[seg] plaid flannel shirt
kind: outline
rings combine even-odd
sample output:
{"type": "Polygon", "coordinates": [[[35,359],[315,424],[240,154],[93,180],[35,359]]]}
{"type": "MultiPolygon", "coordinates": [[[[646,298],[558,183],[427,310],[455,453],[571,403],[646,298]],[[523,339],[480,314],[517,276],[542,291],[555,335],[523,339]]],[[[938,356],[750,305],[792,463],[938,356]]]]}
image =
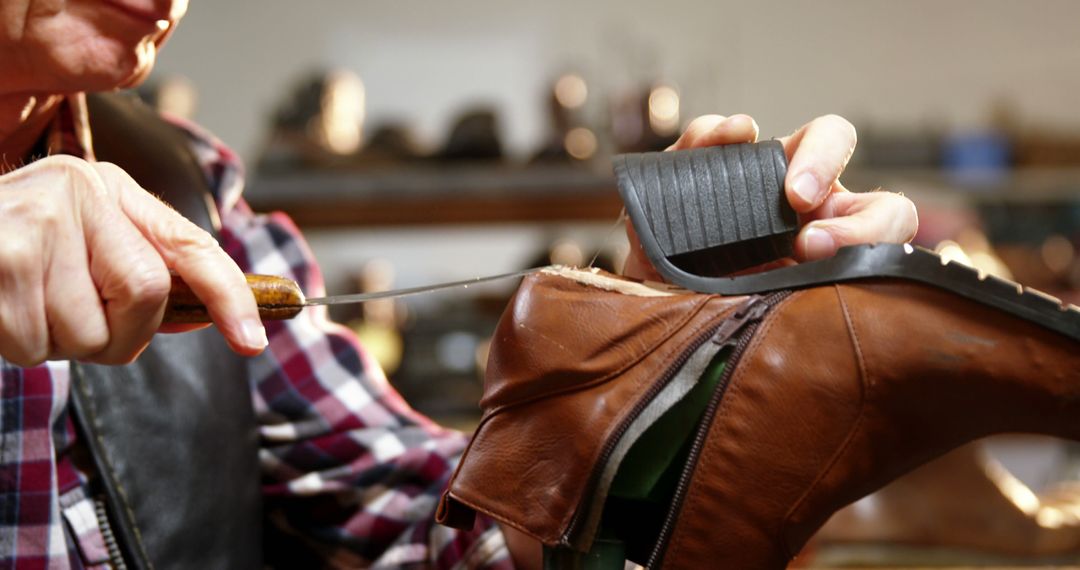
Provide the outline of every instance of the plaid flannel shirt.
{"type": "MultiPolygon", "coordinates": [[[[298,537],[324,565],[334,567],[511,568],[502,534],[492,522],[482,518],[472,532],[461,532],[433,523],[435,505],[468,439],[462,434],[441,428],[408,407],[350,331],[327,320],[325,308],[309,308],[293,320],[267,323],[269,346],[261,356],[249,359],[249,380],[261,437],[260,457],[268,517],[285,532],[298,537]]],[[[109,568],[109,529],[98,524],[101,504],[90,495],[88,483],[94,475],[79,470],[68,457],[76,436],[68,409],[69,363],[51,362],[28,369],[0,361],[0,568],[109,568]]],[[[294,279],[313,297],[325,294],[320,271],[298,230],[285,214],[254,215],[241,197],[243,171],[237,156],[219,141],[195,126],[174,121],[187,134],[209,181],[223,225],[223,247],[245,272],[280,275],[294,279]]],[[[72,96],[66,101],[47,135],[49,151],[94,159],[82,96],[72,96]]]]}

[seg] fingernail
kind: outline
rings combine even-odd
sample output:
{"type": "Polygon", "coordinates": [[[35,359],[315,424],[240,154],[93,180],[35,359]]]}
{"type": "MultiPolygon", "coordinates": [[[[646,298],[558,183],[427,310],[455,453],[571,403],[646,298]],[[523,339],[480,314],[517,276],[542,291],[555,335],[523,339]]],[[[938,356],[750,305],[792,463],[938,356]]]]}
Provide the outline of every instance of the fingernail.
{"type": "Polygon", "coordinates": [[[804,172],[796,177],[792,187],[793,191],[808,205],[815,204],[820,191],[820,186],[816,178],[808,172],[804,172]]]}
{"type": "Polygon", "coordinates": [[[250,319],[241,322],[241,333],[244,344],[253,349],[260,349],[264,348],[268,345],[268,341],[265,329],[261,321],[254,319],[250,319]]]}
{"type": "Polygon", "coordinates": [[[804,245],[804,251],[806,258],[814,260],[824,258],[830,256],[834,253],[836,248],[834,240],[830,233],[822,229],[810,226],[805,230],[804,245]]]}

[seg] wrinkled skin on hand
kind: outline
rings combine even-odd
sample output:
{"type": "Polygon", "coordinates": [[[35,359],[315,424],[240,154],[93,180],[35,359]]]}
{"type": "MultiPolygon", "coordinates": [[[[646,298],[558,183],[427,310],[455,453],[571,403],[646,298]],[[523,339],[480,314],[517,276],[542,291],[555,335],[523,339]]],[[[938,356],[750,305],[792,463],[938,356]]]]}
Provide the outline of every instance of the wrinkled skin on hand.
{"type": "Polygon", "coordinates": [[[267,343],[255,304],[240,269],[219,247],[215,239],[144,190],[117,166],[107,163],[91,163],[69,156],[50,156],[0,177],[0,321],[0,356],[18,365],[31,366],[48,359],[75,359],[108,364],[130,362],[143,350],[160,325],[170,287],[170,268],[185,278],[200,297],[209,304],[212,315],[235,351],[254,355],[267,343]]]}
{"type": "MultiPolygon", "coordinates": [[[[831,256],[842,246],[881,242],[903,243],[912,240],[918,228],[917,213],[912,202],[899,194],[883,192],[851,193],[838,181],[856,146],[856,131],[850,122],[836,115],[827,115],[811,121],[791,135],[781,138],[789,163],[785,184],[785,192],[790,205],[798,213],[802,226],[795,240],[795,259],[784,260],[755,269],[759,271],[775,265],[817,260],[831,256]]],[[[759,132],[756,122],[747,115],[720,116],[707,114],[694,120],[669,151],[725,144],[756,142],[759,132]]],[[[629,277],[658,281],[663,279],[650,264],[632,228],[627,225],[632,248],[623,272],[629,277]]]]}

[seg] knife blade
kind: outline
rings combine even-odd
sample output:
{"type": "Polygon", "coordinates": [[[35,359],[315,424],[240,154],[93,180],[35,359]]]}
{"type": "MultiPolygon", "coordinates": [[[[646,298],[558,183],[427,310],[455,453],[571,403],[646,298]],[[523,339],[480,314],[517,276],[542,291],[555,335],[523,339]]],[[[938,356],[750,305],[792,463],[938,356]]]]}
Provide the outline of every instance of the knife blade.
{"type": "MultiPolygon", "coordinates": [[[[263,320],[284,320],[293,318],[306,307],[315,306],[362,303],[375,300],[411,296],[458,288],[466,288],[473,285],[508,279],[524,277],[550,267],[542,266],[513,272],[422,286],[366,293],[306,298],[298,284],[291,279],[275,276],[249,274],[245,276],[254,296],[263,320]]],[[[163,322],[173,324],[207,323],[212,321],[206,307],[181,277],[174,273],[163,322]]]]}

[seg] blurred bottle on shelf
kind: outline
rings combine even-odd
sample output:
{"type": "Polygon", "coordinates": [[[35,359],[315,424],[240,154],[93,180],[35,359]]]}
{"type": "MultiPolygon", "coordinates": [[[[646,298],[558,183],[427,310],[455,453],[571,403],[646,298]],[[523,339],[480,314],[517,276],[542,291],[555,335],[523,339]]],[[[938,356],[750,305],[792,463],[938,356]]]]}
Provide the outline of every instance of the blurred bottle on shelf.
{"type": "Polygon", "coordinates": [[[260,170],[336,169],[411,160],[419,155],[409,131],[405,125],[392,122],[384,123],[377,128],[370,141],[365,141],[365,127],[367,123],[366,88],[359,75],[349,70],[338,70],[317,73],[300,82],[280,106],[273,117],[270,134],[258,162],[260,170]]]}
{"type": "Polygon", "coordinates": [[[545,142],[533,158],[532,162],[587,162],[595,158],[599,149],[599,140],[594,130],[589,126],[585,110],[590,95],[588,85],[581,74],[570,72],[560,76],[552,83],[546,98],[549,123],[549,133],[545,142]]]}
{"type": "Polygon", "coordinates": [[[632,152],[661,151],[677,141],[681,124],[680,91],[671,83],[655,83],[647,87],[615,99],[611,108],[611,134],[618,152],[632,152]]]}

